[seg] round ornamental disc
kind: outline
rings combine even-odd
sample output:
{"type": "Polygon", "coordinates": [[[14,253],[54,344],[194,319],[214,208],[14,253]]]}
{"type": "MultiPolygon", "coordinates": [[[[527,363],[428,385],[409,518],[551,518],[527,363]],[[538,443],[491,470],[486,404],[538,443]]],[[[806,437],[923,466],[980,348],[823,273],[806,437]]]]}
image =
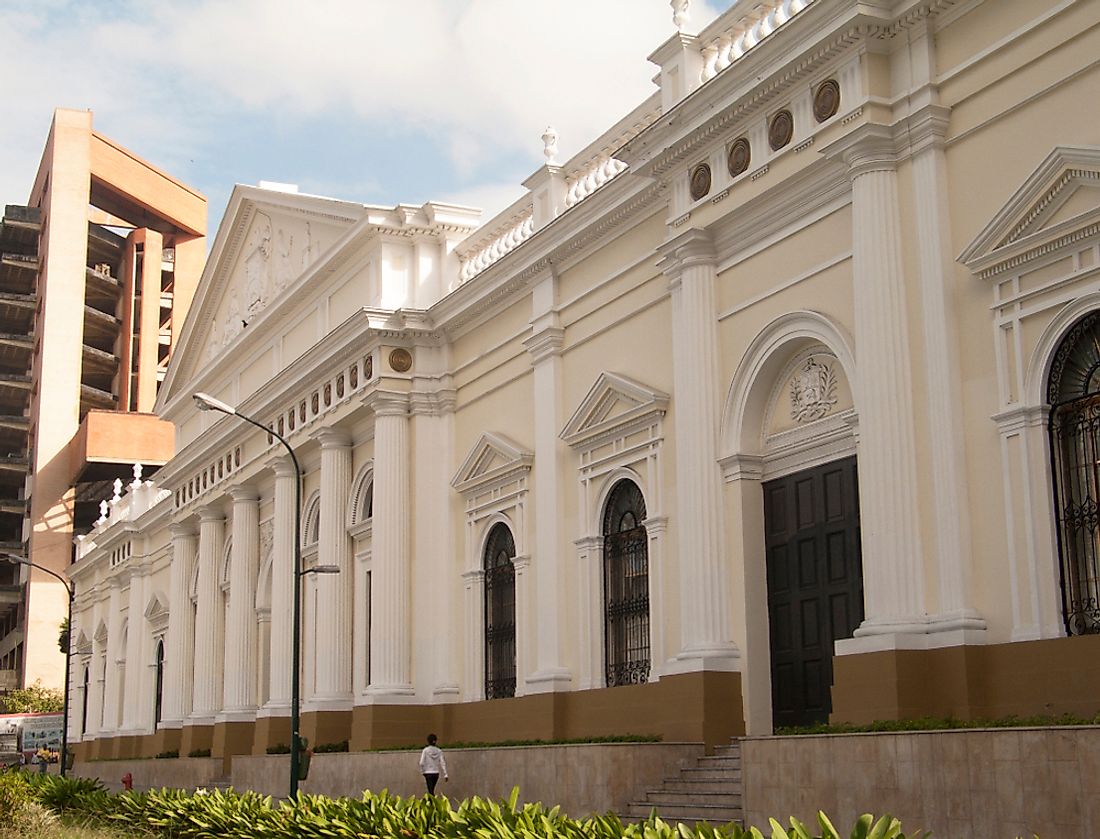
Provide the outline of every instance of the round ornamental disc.
{"type": "Polygon", "coordinates": [[[741,137],[730,146],[727,157],[727,161],[729,172],[732,177],[736,177],[746,171],[749,167],[751,159],[751,150],[749,142],[746,137],[741,137]]]}
{"type": "Polygon", "coordinates": [[[778,150],[784,147],[791,141],[793,134],[793,118],[789,110],[781,110],[772,117],[769,127],[769,143],[772,150],[778,150]]]}
{"type": "Polygon", "coordinates": [[[364,358],[364,376],[365,380],[370,381],[373,375],[373,356],[369,355],[364,358]]]}
{"type": "Polygon", "coordinates": [[[694,167],[691,173],[690,180],[690,193],[693,200],[698,200],[704,197],[709,193],[711,186],[711,171],[708,164],[702,163],[694,167]]]}
{"type": "Polygon", "coordinates": [[[819,123],[827,120],[837,113],[840,103],[840,90],[838,82],[834,79],[829,79],[821,84],[817,89],[814,95],[813,106],[813,111],[815,118],[819,123]]]}
{"type": "Polygon", "coordinates": [[[389,362],[391,369],[398,373],[404,373],[411,369],[412,363],[412,357],[408,350],[401,348],[396,348],[389,355],[389,362]]]}

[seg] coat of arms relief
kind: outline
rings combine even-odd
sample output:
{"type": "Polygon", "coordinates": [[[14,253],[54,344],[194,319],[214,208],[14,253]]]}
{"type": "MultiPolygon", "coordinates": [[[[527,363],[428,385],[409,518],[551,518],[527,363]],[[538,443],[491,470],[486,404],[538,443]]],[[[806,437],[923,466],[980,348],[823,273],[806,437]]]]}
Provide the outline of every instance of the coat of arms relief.
{"type": "Polygon", "coordinates": [[[822,362],[811,356],[806,359],[792,377],[790,384],[791,418],[800,423],[807,423],[821,418],[831,411],[837,403],[837,375],[832,365],[822,362]]]}

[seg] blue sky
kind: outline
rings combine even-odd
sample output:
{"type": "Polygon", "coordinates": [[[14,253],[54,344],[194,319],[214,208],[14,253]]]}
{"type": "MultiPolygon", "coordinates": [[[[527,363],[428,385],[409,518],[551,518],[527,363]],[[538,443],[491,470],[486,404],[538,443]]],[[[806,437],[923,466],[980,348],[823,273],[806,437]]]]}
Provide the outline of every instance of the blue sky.
{"type": "MultiPolygon", "coordinates": [[[[267,180],[299,184],[301,191],[384,205],[440,200],[480,206],[492,214],[522,194],[521,181],[543,162],[541,133],[549,123],[559,131],[559,161],[568,159],[653,91],[654,66],[645,57],[675,31],[667,0],[145,0],[5,0],[0,5],[0,58],[7,80],[0,140],[0,200],[8,204],[26,201],[55,106],[92,109],[96,129],[203,192],[209,200],[211,234],[216,228],[233,184],[267,180]]],[[[712,19],[721,0],[693,1],[688,31],[698,31],[712,19]]]]}

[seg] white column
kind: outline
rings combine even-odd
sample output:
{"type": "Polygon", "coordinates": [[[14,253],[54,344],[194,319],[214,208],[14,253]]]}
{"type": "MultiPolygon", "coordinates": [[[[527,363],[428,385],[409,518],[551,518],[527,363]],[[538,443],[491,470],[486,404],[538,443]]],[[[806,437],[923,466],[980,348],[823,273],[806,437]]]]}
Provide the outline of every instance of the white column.
{"type": "Polygon", "coordinates": [[[217,664],[219,659],[217,629],[218,623],[216,611],[221,609],[218,584],[218,566],[224,544],[224,517],[219,509],[210,506],[199,509],[200,522],[198,560],[199,566],[198,573],[194,681],[192,720],[210,723],[219,706],[217,664]]]}
{"type": "Polygon", "coordinates": [[[296,506],[297,475],[289,456],[279,456],[270,462],[275,474],[271,588],[270,665],[269,699],[265,707],[270,711],[289,713],[291,699],[292,665],[294,556],[295,546],[295,522],[301,512],[296,506]]]}
{"type": "Polygon", "coordinates": [[[732,596],[722,533],[721,474],[717,460],[720,413],[717,317],[715,298],[716,257],[709,233],[692,228],[662,246],[663,259],[660,266],[670,280],[673,315],[673,358],[676,392],[673,404],[676,446],[677,484],[676,532],[679,555],[681,604],[682,649],[677,657],[686,669],[698,669],[693,660],[701,660],[704,669],[737,670],[739,652],[733,641],[730,605],[732,596]]]}
{"type": "Polygon", "coordinates": [[[924,632],[922,542],[918,521],[918,475],[912,407],[913,386],[901,246],[902,242],[895,153],[890,129],[868,124],[847,139],[841,152],[852,179],[853,279],[860,424],[859,471],[865,618],[855,636],[924,632]]]}
{"type": "Polygon", "coordinates": [[[239,486],[229,490],[232,501],[232,549],[230,571],[230,595],[225,643],[225,666],[223,698],[223,708],[226,712],[249,715],[255,708],[254,684],[257,660],[256,643],[255,597],[259,558],[259,495],[252,486],[239,486]]]}
{"type": "Polygon", "coordinates": [[[914,194],[917,220],[917,250],[924,325],[924,363],[933,483],[934,536],[939,580],[939,608],[930,625],[929,630],[985,629],[985,623],[973,607],[970,573],[971,558],[969,518],[960,512],[968,508],[968,489],[962,409],[961,364],[957,328],[954,262],[952,258],[946,168],[943,141],[948,121],[947,108],[928,106],[915,119],[911,140],[918,147],[913,159],[914,194]]]}
{"type": "Polygon", "coordinates": [[[129,732],[140,728],[143,721],[145,698],[141,693],[143,670],[147,662],[143,659],[142,637],[145,633],[144,601],[145,579],[144,569],[136,568],[131,572],[128,599],[128,614],[127,635],[125,642],[127,667],[122,710],[122,730],[129,732]]]}
{"type": "Polygon", "coordinates": [[[374,695],[399,696],[412,694],[411,673],[411,610],[409,514],[410,492],[409,467],[408,399],[404,394],[375,391],[368,404],[375,414],[375,479],[372,542],[373,567],[372,580],[371,684],[369,692],[374,695]]]}
{"type": "Polygon", "coordinates": [[[118,726],[120,697],[117,665],[124,649],[125,639],[122,632],[121,589],[124,579],[121,575],[117,575],[109,580],[108,633],[106,655],[106,669],[103,679],[101,722],[99,728],[100,733],[110,734],[115,732],[118,726]]]}
{"type": "MultiPolygon", "coordinates": [[[[534,287],[532,295],[532,333],[524,342],[533,364],[534,432],[534,463],[533,476],[534,532],[532,558],[535,621],[517,612],[517,625],[534,626],[535,670],[526,678],[527,693],[568,690],[573,677],[564,662],[562,615],[564,611],[562,565],[564,560],[562,500],[561,495],[564,473],[560,452],[562,360],[560,356],[565,337],[556,310],[556,276],[549,270],[534,287]]],[[[521,670],[517,675],[521,680],[525,674],[521,670]]]]}
{"type": "Polygon", "coordinates": [[[340,573],[316,575],[314,581],[317,590],[316,641],[316,684],[311,706],[317,709],[322,702],[327,710],[350,707],[352,684],[352,654],[353,640],[352,624],[353,558],[352,541],[346,530],[345,514],[352,476],[351,465],[351,438],[347,431],[335,428],[325,428],[312,435],[321,443],[321,496],[319,528],[318,564],[339,566],[340,573]]]}
{"type": "Polygon", "coordinates": [[[173,524],[171,528],[172,554],[170,570],[169,615],[166,643],[161,728],[179,728],[189,708],[192,682],[194,647],[194,623],[189,589],[196,555],[196,535],[191,525],[173,524]]]}

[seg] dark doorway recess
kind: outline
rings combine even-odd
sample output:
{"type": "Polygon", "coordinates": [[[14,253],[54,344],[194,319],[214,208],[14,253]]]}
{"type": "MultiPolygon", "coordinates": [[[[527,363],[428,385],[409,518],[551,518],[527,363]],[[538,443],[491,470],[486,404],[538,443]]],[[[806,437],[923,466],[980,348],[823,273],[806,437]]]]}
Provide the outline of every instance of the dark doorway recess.
{"type": "Polygon", "coordinates": [[[827,721],[831,708],[833,641],[851,636],[864,616],[856,458],[852,456],[763,484],[773,712],[773,726],[803,726],[827,721]]]}

